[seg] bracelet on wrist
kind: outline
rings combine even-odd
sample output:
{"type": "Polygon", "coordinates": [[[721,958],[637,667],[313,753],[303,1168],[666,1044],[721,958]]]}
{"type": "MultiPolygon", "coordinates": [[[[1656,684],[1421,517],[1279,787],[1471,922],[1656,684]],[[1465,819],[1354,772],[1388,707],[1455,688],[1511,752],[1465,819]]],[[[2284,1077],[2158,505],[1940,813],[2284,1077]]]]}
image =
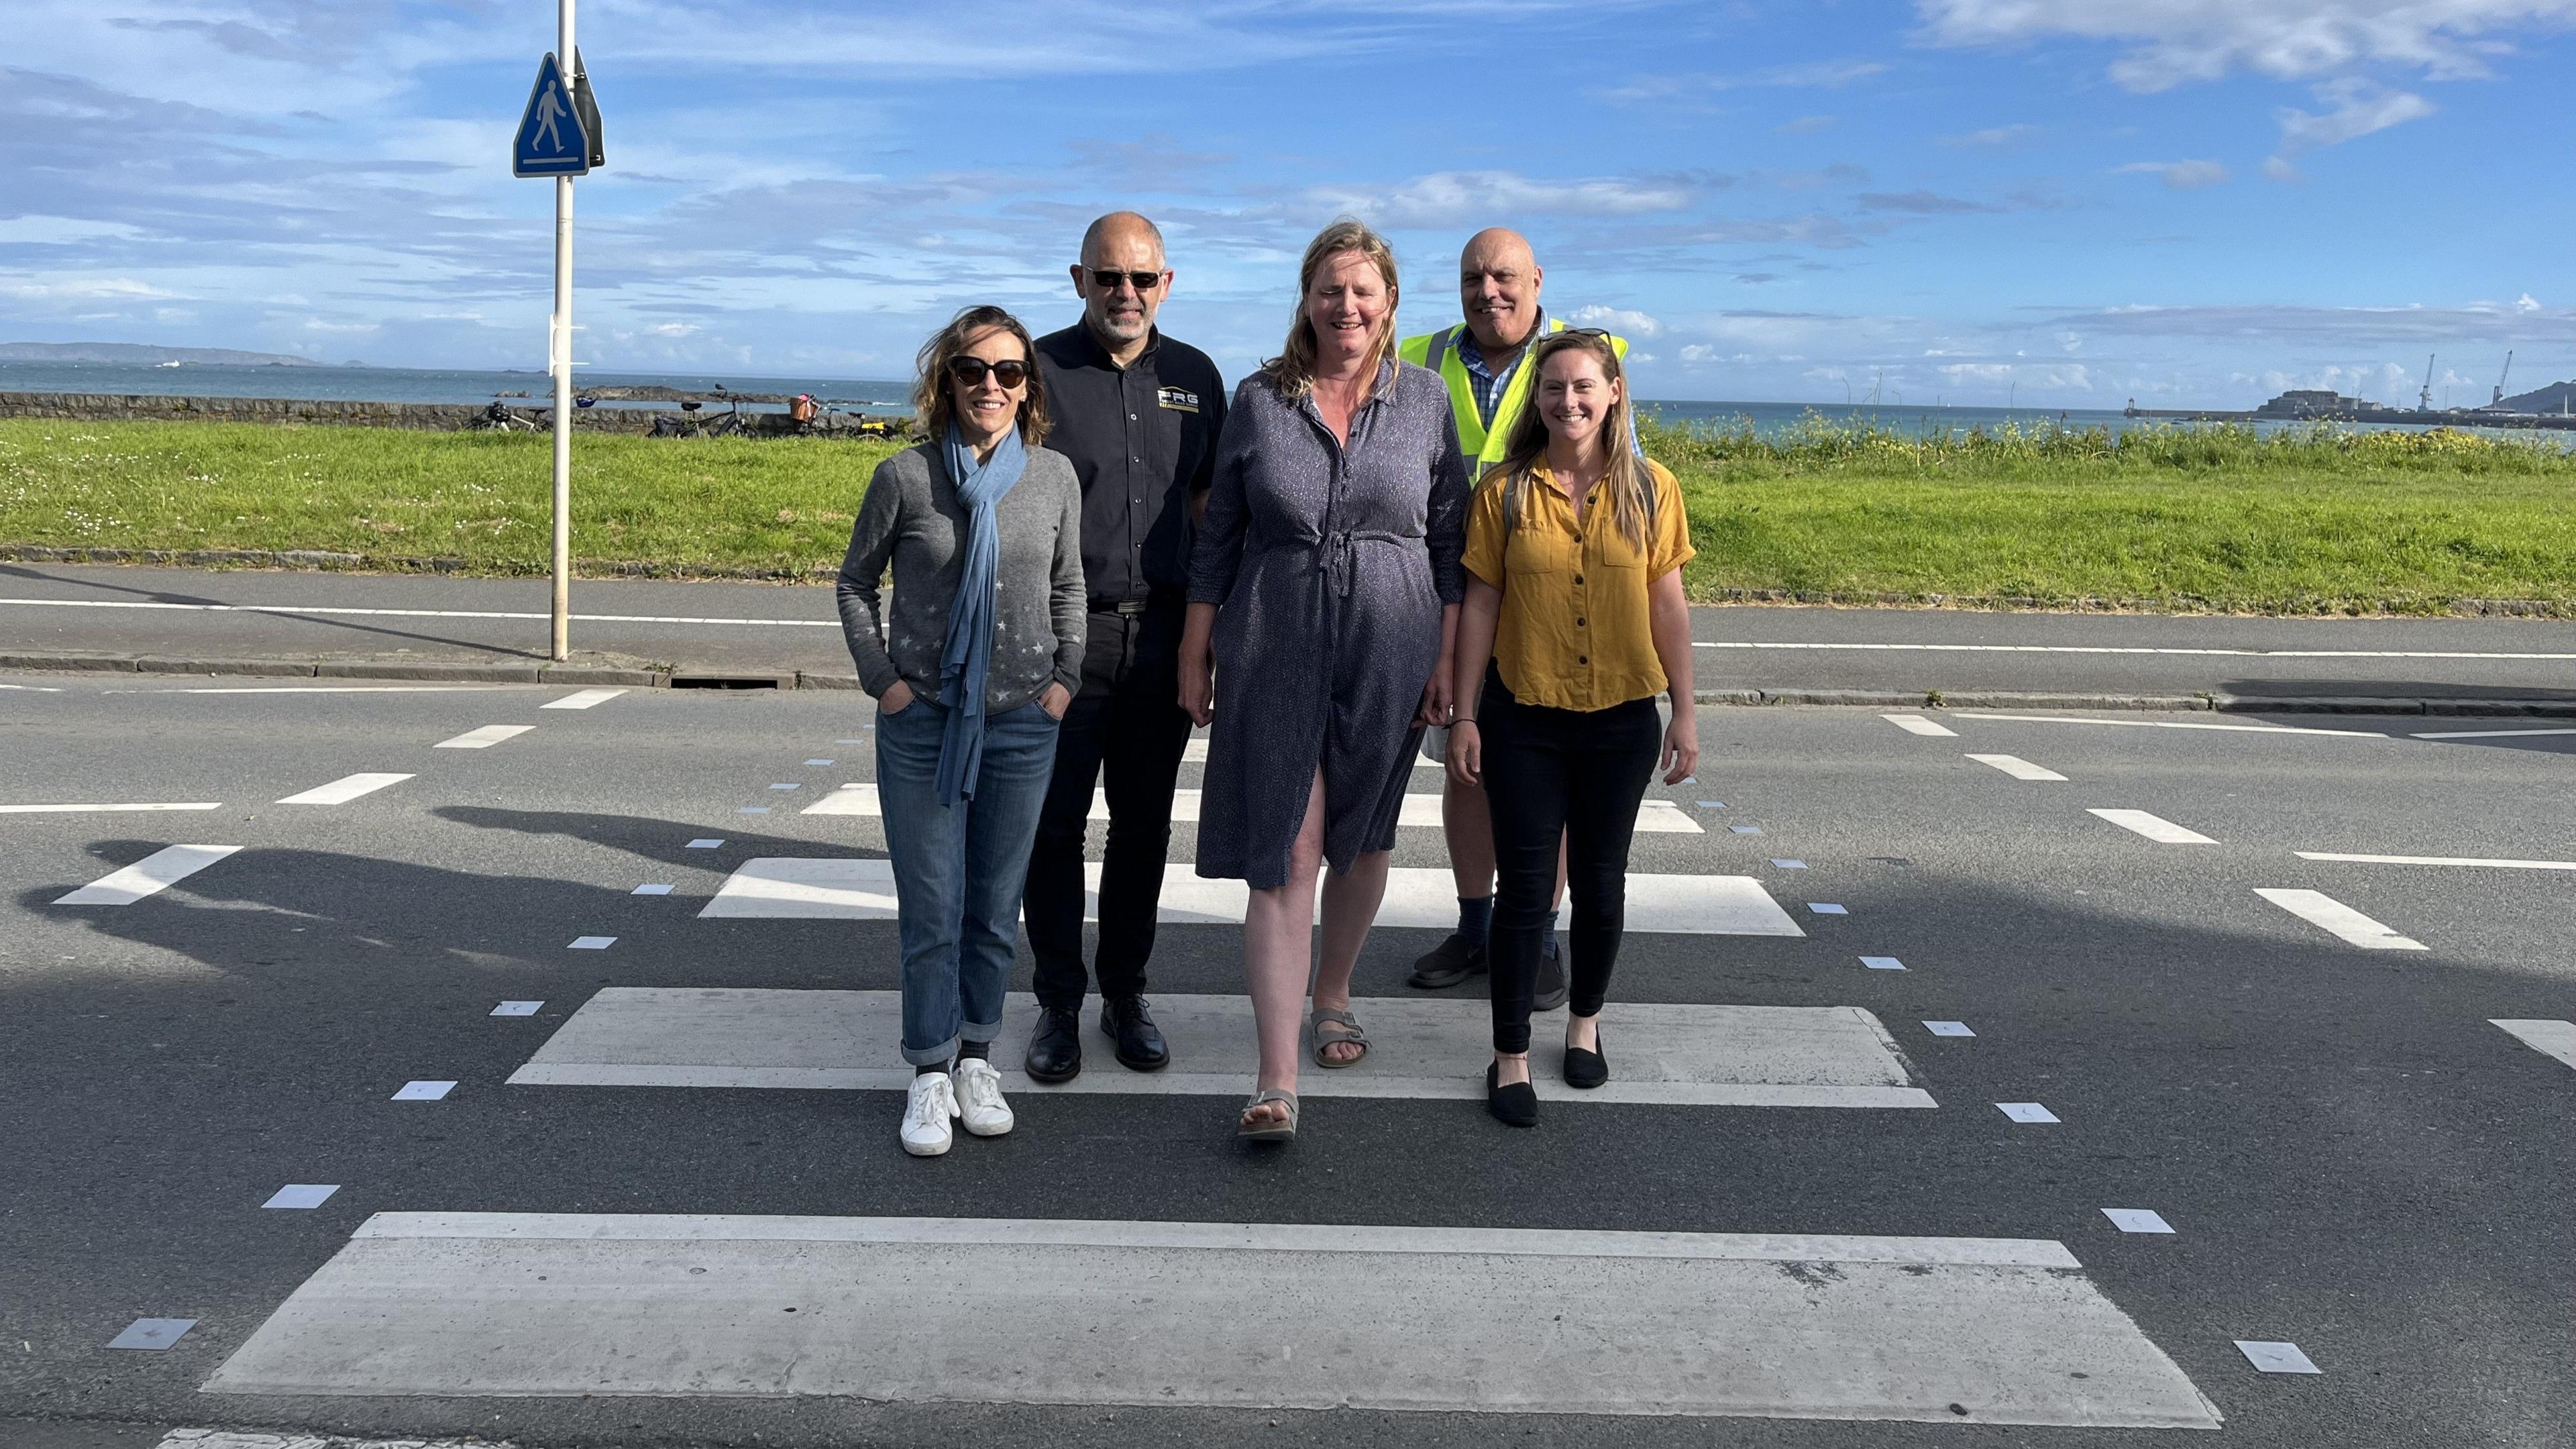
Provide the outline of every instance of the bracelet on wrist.
{"type": "Polygon", "coordinates": [[[1473,717],[1453,718],[1450,728],[1454,728],[1460,725],[1476,724],[1479,722],[1473,717]]]}

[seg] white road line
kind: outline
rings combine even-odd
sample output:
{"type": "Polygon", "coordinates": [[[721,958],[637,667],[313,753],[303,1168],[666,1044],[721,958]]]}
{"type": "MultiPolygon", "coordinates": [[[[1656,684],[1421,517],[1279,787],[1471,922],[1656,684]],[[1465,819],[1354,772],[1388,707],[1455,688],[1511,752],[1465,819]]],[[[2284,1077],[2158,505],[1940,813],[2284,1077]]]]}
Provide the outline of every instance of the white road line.
{"type": "Polygon", "coordinates": [[[543,709],[585,710],[626,693],[623,688],[600,688],[583,690],[539,706],[543,709]]]}
{"type": "MultiPolygon", "coordinates": [[[[705,988],[605,988],[593,996],[509,1080],[513,1084],[904,1091],[914,1070],[900,1058],[900,992],[705,988]]],[[[1540,1096],[1565,1101],[1808,1108],[1934,1108],[1879,1019],[1862,1008],[1613,1003],[1605,1026],[1624,1045],[1623,1067],[1603,1088],[1579,1092],[1559,1084],[1559,1044],[1539,1043],[1534,1073],[1540,1096]]],[[[1301,1086],[1307,1096],[1481,1100],[1479,1069],[1490,1053],[1491,1012],[1485,1001],[1410,998],[1357,999],[1352,1009],[1367,1026],[1377,1051],[1366,1069],[1308,1074],[1301,1086]]],[[[1259,1066],[1250,1001],[1242,994],[1156,994],[1156,1019],[1182,1055],[1179,1065],[1159,1072],[1094,1071],[1055,1088],[1034,1083],[1006,1062],[1003,1083],[1010,1092],[1241,1096],[1259,1066]]],[[[1022,1043],[1037,1020],[1035,997],[1015,992],[1006,999],[1001,1041],[1022,1043]]]]}
{"type": "MultiPolygon", "coordinates": [[[[800,812],[806,815],[837,815],[881,817],[882,807],[876,786],[868,781],[843,784],[800,812]]],[[[1641,800],[1635,828],[1639,833],[1704,834],[1706,830],[1674,801],[1652,797],[1641,800]]],[[[1442,796],[1430,793],[1407,793],[1400,811],[1399,826],[1417,828],[1439,828],[1442,824],[1442,796]]],[[[1201,819],[1203,792],[1195,787],[1175,790],[1172,817],[1175,823],[1194,824],[1201,819]]],[[[1095,791],[1088,819],[1106,822],[1109,817],[1104,791],[1095,791]]],[[[772,789],[794,787],[773,785],[772,789]]]]}
{"type": "Polygon", "coordinates": [[[365,693],[458,692],[495,692],[524,686],[468,684],[462,685],[289,686],[229,687],[209,687],[139,690],[106,690],[108,694],[169,693],[204,695],[328,694],[365,693]]]}
{"type": "Polygon", "coordinates": [[[2211,838],[2142,810],[2122,808],[2088,808],[2088,813],[2159,843],[2176,844],[2218,844],[2211,838]]]}
{"type": "Polygon", "coordinates": [[[2571,1067],[2576,1067],[2576,1022],[2563,1020],[2523,1019],[2491,1019],[2490,1024],[2498,1027],[2530,1047],[2571,1067]]]}
{"type": "Polygon", "coordinates": [[[2319,891],[2300,889],[2257,888],[2254,894],[2356,946],[2368,949],[2421,951],[2429,948],[2319,891]]]}
{"type": "Polygon", "coordinates": [[[347,802],[392,785],[416,777],[409,773],[360,773],[277,800],[276,804],[315,805],[334,805],[347,802]]]}
{"type": "Polygon", "coordinates": [[[2471,858],[2335,853],[2301,851],[2296,853],[2301,859],[2334,862],[2473,867],[2532,870],[2576,870],[2576,861],[2471,858]]]}
{"type": "MultiPolygon", "coordinates": [[[[382,617],[511,620],[545,620],[552,616],[539,612],[409,609],[271,604],[232,605],[151,601],[0,598],[0,605],[149,610],[212,613],[246,613],[289,616],[382,617]]],[[[575,613],[571,620],[589,622],[833,628],[842,627],[837,619],[795,619],[682,616],[651,616],[575,613]]]]}
{"type": "Polygon", "coordinates": [[[1955,732],[1918,714],[1883,714],[1881,717],[1909,734],[1932,737],[1956,737],[1955,732]]]}
{"type": "Polygon", "coordinates": [[[527,725],[486,725],[440,742],[433,748],[478,749],[486,748],[530,731],[535,727],[527,725]]]}
{"type": "Polygon", "coordinates": [[[61,687],[32,686],[10,683],[0,683],[0,690],[31,692],[64,692],[61,687]]]}
{"type": "Polygon", "coordinates": [[[2215,1429],[2219,1412],[2055,1242],[1230,1223],[568,1214],[380,1213],[369,1221],[213,1374],[206,1392],[268,1395],[560,1396],[569,1395],[862,1396],[873,1400],[1454,1412],[1776,1417],[2215,1429]],[[1063,1324],[1115,1321],[1117,1333],[1064,1334],[1063,1324]],[[1134,1312],[1135,1284],[1155,1284],[1153,1312],[1134,1312]]]}
{"type": "Polygon", "coordinates": [[[1966,758],[1992,767],[2016,779],[2027,781],[2046,781],[2065,782],[2068,777],[2012,755],[2004,754],[1970,753],[1966,758]]]}
{"type": "Polygon", "coordinates": [[[2462,660],[2576,660],[2576,653],[2497,653],[2450,651],[2279,650],[2126,646],[1997,645],[1920,643],[1694,641],[1695,647],[1717,649],[1852,652],[1900,652],[2122,655],[2188,657],[2236,657],[2266,659],[2439,659],[2462,660]]]}
{"type": "MultiPolygon", "coordinates": [[[[1209,742],[1205,736],[1192,737],[1185,745],[1183,763],[1206,764],[1209,742]]],[[[1441,762],[1422,758],[1417,750],[1412,759],[1412,769],[1417,770],[1443,771],[1445,767],[1441,762]]]]}
{"type": "MultiPolygon", "coordinates": [[[[750,859],[737,868],[698,916],[705,918],[756,918],[894,920],[896,901],[891,862],[881,859],[787,857],[750,859]]],[[[1804,932],[1754,879],[1742,876],[1632,874],[1627,878],[1625,929],[1634,933],[1709,934],[1803,937],[1804,932]]],[[[1456,921],[1455,881],[1448,868],[1393,868],[1376,922],[1379,927],[1451,929],[1456,921]]],[[[1166,870],[1158,920],[1163,923],[1242,924],[1249,894],[1243,881],[1201,879],[1189,863],[1169,863],[1166,870]]],[[[1096,918],[1099,862],[1086,863],[1087,919],[1096,918]]]]}
{"type": "Polygon", "coordinates": [[[2268,733],[2337,737],[2387,739],[2391,737],[2386,732],[2218,722],[2141,720],[2062,716],[1987,713],[1962,711],[1958,717],[2006,721],[2235,732],[2268,733]]]}
{"type": "Polygon", "coordinates": [[[52,901],[53,905],[128,905],[152,895],[242,849],[238,846],[191,844],[175,844],[52,901]]]}
{"type": "Polygon", "coordinates": [[[0,814],[201,811],[223,808],[220,802],[151,802],[147,803],[96,803],[18,804],[0,805],[0,814]]]}
{"type": "Polygon", "coordinates": [[[2413,738],[2435,740],[2474,740],[2478,739],[2576,735],[2576,728],[2534,728],[2528,729],[2427,732],[2412,733],[2413,738]]]}
{"type": "Polygon", "coordinates": [[[304,1434],[279,1435],[253,1432],[199,1428],[179,1428],[170,1430],[154,1449],[496,1449],[492,1440],[425,1440],[410,1438],[396,1441],[354,1439],[336,1435],[321,1437],[304,1434]]]}

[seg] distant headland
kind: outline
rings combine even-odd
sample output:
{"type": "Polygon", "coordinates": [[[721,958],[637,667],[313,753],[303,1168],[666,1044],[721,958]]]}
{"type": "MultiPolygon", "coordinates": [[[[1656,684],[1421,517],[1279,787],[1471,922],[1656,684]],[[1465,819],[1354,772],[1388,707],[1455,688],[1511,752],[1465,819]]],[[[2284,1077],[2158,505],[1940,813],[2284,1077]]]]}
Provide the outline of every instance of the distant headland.
{"type": "Polygon", "coordinates": [[[305,357],[228,349],[172,347],[118,343],[48,343],[18,342],[0,344],[0,362],[92,363],[153,366],[179,364],[247,366],[331,366],[305,357]]]}

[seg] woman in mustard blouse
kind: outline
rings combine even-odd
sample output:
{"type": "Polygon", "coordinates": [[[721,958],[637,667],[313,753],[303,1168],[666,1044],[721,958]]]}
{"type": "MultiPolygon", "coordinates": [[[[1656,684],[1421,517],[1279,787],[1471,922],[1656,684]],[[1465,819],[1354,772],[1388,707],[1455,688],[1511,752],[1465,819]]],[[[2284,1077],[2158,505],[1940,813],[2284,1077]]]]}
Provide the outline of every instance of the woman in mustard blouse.
{"type": "Polygon", "coordinates": [[[1672,474],[1633,451],[1623,368],[1606,334],[1586,329],[1548,334],[1530,359],[1536,383],[1501,464],[1486,474],[1470,504],[1464,565],[1469,577],[1456,640],[1453,731],[1447,766],[1462,784],[1482,785],[1491,807],[1499,873],[1489,951],[1495,1061],[1488,1075],[1488,1110],[1511,1126],[1535,1126],[1538,1108],[1529,1062],[1531,1004],[1562,837],[1572,904],[1569,1015],[1562,1077],[1573,1088],[1600,1087],[1610,1074],[1597,1023],[1622,935],[1625,877],[1638,807],[1659,763],[1669,785],[1692,774],[1698,757],[1689,622],[1679,567],[1693,556],[1682,498],[1672,474]],[[1670,690],[1671,724],[1662,723],[1655,697],[1670,690]]]}

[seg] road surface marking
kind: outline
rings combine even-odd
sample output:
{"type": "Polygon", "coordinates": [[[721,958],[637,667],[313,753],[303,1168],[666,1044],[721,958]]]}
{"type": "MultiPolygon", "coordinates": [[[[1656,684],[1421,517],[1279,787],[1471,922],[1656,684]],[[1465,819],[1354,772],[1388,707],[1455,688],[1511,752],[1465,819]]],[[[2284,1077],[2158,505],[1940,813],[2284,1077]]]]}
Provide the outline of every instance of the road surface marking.
{"type": "Polygon", "coordinates": [[[1879,955],[1864,955],[1859,958],[1864,966],[1873,970],[1903,971],[1907,969],[1898,957],[1879,955]]]}
{"type": "MultiPolygon", "coordinates": [[[[513,620],[546,620],[552,616],[544,612],[407,609],[371,607],[185,603],[155,601],[0,598],[0,605],[149,610],[209,613],[244,613],[287,616],[380,617],[513,620]]],[[[806,627],[836,629],[843,627],[838,619],[801,619],[571,614],[571,621],[591,622],[774,627],[806,627]]]]}
{"type": "MultiPolygon", "coordinates": [[[[905,1091],[914,1072],[900,1057],[900,992],[877,991],[662,988],[604,988],[574,1013],[509,1081],[519,1085],[905,1091]]],[[[1620,1074],[1601,1088],[1579,1092],[1558,1082],[1561,1044],[1541,1041],[1533,1068],[1540,1096],[1565,1101],[1805,1108],[1933,1108],[1935,1104],[1875,1015],[1859,1008],[1614,1003],[1606,1009],[1626,1049],[1620,1074]]],[[[1482,1000],[1362,997],[1353,1005],[1390,1068],[1307,1075],[1305,1095],[1474,1101],[1484,1096],[1479,1068],[1490,1056],[1491,1012],[1482,1000]]],[[[1240,1096],[1259,1068],[1251,1004],[1242,994],[1155,994],[1156,1021],[1186,1053],[1182,1064],[1160,1072],[1094,1071],[1056,1087],[1032,1083],[1010,1060],[1001,1074],[1009,1092],[1240,1096]]],[[[1007,997],[1000,1041],[1017,1046],[1037,1023],[1036,998],[1014,992],[1007,997]]]]}
{"type": "Polygon", "coordinates": [[[1921,1023],[1933,1036],[1949,1038],[1972,1038],[1977,1034],[1963,1022],[1939,1020],[1926,1020],[1921,1023]]]}
{"type": "Polygon", "coordinates": [[[618,938],[613,936],[585,935],[576,938],[569,944],[568,949],[579,950],[605,950],[614,944],[618,938]]]}
{"type": "Polygon", "coordinates": [[[2498,653],[2447,651],[2279,650],[2129,646],[2008,645],[1915,643],[1694,641],[1695,648],[1845,652],[1911,652],[2104,655],[2115,656],[2232,657],[2271,659],[2435,659],[2458,660],[2576,660],[2576,653],[2498,653]]]}
{"type": "Polygon", "coordinates": [[[1837,903],[1816,903],[1812,902],[1807,904],[1810,912],[1819,915],[1848,916],[1848,910],[1844,905],[1837,903]]]}
{"type": "Polygon", "coordinates": [[[2009,754],[1970,753],[1966,758],[1992,767],[2016,779],[2028,781],[2049,781],[2064,782],[2068,777],[2009,754]]]}
{"type": "Polygon", "coordinates": [[[488,1015],[496,1017],[521,1017],[534,1016],[544,1003],[540,1000],[514,1000],[500,1002],[488,1015]]]}
{"type": "Polygon", "coordinates": [[[2219,1412],[2054,1241],[1061,1220],[378,1213],[217,1369],[204,1390],[230,1394],[402,1396],[843,1396],[877,1400],[1262,1409],[1777,1417],[2216,1429],[2219,1412]],[[1065,1334],[1065,1323],[1108,1323],[1117,1333],[1065,1334]],[[1152,1285],[1153,1311],[1134,1312],[1136,1285],[1152,1285]]]}
{"type": "MultiPolygon", "coordinates": [[[[876,786],[868,781],[843,784],[800,812],[807,815],[842,815],[880,817],[883,810],[876,786]]],[[[1677,802],[1652,797],[1641,800],[1635,828],[1639,833],[1704,834],[1705,828],[1681,809],[1677,802]]],[[[1400,826],[1436,829],[1442,825],[1442,795],[1430,793],[1407,793],[1400,811],[1400,826]]],[[[1201,819],[1203,791],[1184,787],[1174,792],[1172,821],[1189,825],[1201,819]]],[[[1109,820],[1105,791],[1095,791],[1088,819],[1096,821],[1109,820]]],[[[794,785],[772,785],[771,789],[794,789],[794,785]]]]}
{"type": "Polygon", "coordinates": [[[2322,1372],[2296,1344],[2287,1342],[2233,1340],[2234,1344],[2258,1371],[2268,1373],[2314,1375],[2322,1372]]]}
{"type": "Polygon", "coordinates": [[[53,905],[128,905],[152,895],[243,848],[225,845],[175,844],[54,900],[53,905]]]}
{"type": "MultiPolygon", "coordinates": [[[[703,918],[895,919],[895,890],[890,860],[788,856],[743,861],[699,914],[703,918]]],[[[1633,933],[1742,935],[1802,937],[1805,933],[1753,878],[1741,876],[1631,874],[1626,880],[1625,929],[1633,933]]],[[[1447,868],[1392,868],[1376,924],[1381,927],[1454,929],[1457,911],[1454,876],[1447,868]]],[[[1168,863],[1158,919],[1161,923],[1242,924],[1249,895],[1244,881],[1200,878],[1189,863],[1168,863]]],[[[1096,919],[1099,862],[1084,866],[1088,892],[1086,919],[1096,919]]]]}
{"type": "Polygon", "coordinates": [[[2304,889],[2257,888],[2254,894],[2356,946],[2368,949],[2423,951],[2429,948],[2405,936],[2321,892],[2304,889]]]}
{"type": "Polygon", "coordinates": [[[2576,735],[2576,728],[2535,728],[2527,729],[2427,732],[2414,733],[2411,737],[2419,739],[2444,740],[2474,740],[2478,739],[2576,735]]]}
{"type": "Polygon", "coordinates": [[[2058,1124],[2061,1119],[2039,1102],[2000,1102],[1995,1104],[2011,1121],[2024,1124],[2058,1124]]]}
{"type": "Polygon", "coordinates": [[[1918,714],[1901,714],[1884,714],[1880,717],[1910,734],[1931,737],[1957,737],[1955,732],[1918,714]]]}
{"type": "Polygon", "coordinates": [[[358,773],[275,801],[281,805],[334,805],[347,802],[392,785],[416,777],[409,773],[358,773]]]}
{"type": "Polygon", "coordinates": [[[138,1318],[107,1343],[109,1349],[153,1351],[167,1350],[196,1325],[196,1319],[156,1318],[138,1318]]]}
{"type": "Polygon", "coordinates": [[[199,811],[223,808],[220,802],[156,802],[152,803],[81,803],[0,805],[0,814],[69,813],[108,812],[117,813],[140,812],[199,811]]]}
{"type": "Polygon", "coordinates": [[[2171,1234],[2175,1231],[2160,1214],[2152,1210],[2133,1208],[2102,1208],[2102,1212],[2123,1234],[2171,1234]]]}
{"type": "Polygon", "coordinates": [[[2519,1019],[2492,1019],[2490,1023],[2531,1047],[2571,1067],[2576,1067],[2576,1022],[2561,1020],[2519,1019]]]}
{"type": "Polygon", "coordinates": [[[304,1210],[318,1208],[338,1190],[337,1185],[308,1184],[289,1184],[280,1188],[262,1204],[263,1209],[304,1210]]]}
{"type": "Polygon", "coordinates": [[[2142,810],[2119,808],[2089,808],[2088,813],[2154,841],[2171,844],[2217,844],[2213,839],[2142,810]]]}
{"type": "Polygon", "coordinates": [[[153,1449],[497,1449],[493,1440],[411,1439],[397,1440],[357,1439],[335,1434],[327,1436],[300,1434],[280,1435],[232,1430],[181,1428],[171,1430],[153,1449]]]}
{"type": "Polygon", "coordinates": [[[627,690],[620,688],[600,688],[583,690],[539,706],[543,709],[585,710],[624,694],[627,690]]]}
{"type": "Polygon", "coordinates": [[[669,883],[647,883],[635,887],[629,894],[643,896],[662,896],[669,895],[675,887],[669,883]]]}
{"type": "Polygon", "coordinates": [[[2484,858],[2464,858],[2313,852],[2295,852],[2301,859],[2334,862],[2474,867],[2533,870],[2576,870],[2576,861],[2532,860],[2484,858]]]}
{"type": "Polygon", "coordinates": [[[535,727],[527,725],[486,725],[440,742],[433,748],[466,749],[479,749],[486,748],[530,731],[535,727]]]}
{"type": "Polygon", "coordinates": [[[32,686],[10,683],[0,683],[0,690],[31,692],[64,692],[63,687],[32,686]]]}
{"type": "Polygon", "coordinates": [[[2265,733],[2380,739],[2392,738],[2386,732],[2214,722],[2143,720],[1969,712],[1962,711],[1960,717],[1992,720],[2127,727],[2265,733]]]}
{"type": "MultiPolygon", "coordinates": [[[[1210,740],[1203,736],[1195,736],[1186,742],[1183,757],[1183,763],[1206,764],[1210,740]]],[[[1445,771],[1445,765],[1440,761],[1423,758],[1418,750],[1413,754],[1411,767],[1415,770],[1445,771]]]]}
{"type": "Polygon", "coordinates": [[[492,692],[523,687],[507,685],[464,684],[460,685],[359,685],[337,686],[258,686],[104,690],[105,694],[168,693],[203,695],[325,694],[364,693],[470,692],[492,692]]]}
{"type": "Polygon", "coordinates": [[[685,848],[690,849],[713,849],[720,848],[725,842],[719,838],[697,838],[687,842],[685,848]]]}
{"type": "Polygon", "coordinates": [[[414,1080],[407,1083],[389,1099],[396,1101],[442,1101],[459,1084],[453,1080],[414,1080]]]}

